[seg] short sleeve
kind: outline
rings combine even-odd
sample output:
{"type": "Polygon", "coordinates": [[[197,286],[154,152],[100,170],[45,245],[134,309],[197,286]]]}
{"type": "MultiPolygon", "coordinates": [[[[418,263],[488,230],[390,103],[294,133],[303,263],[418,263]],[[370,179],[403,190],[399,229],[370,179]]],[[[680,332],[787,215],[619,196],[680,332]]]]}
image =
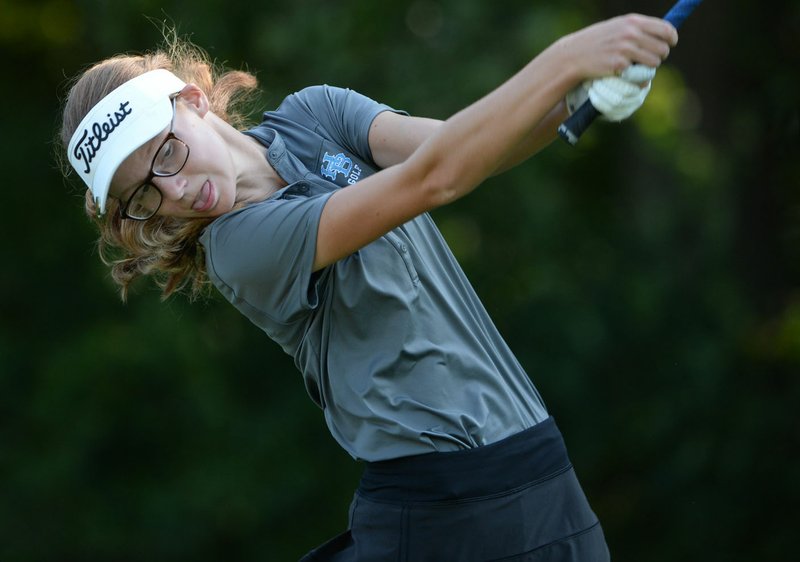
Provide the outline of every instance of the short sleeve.
{"type": "Polygon", "coordinates": [[[367,161],[373,162],[369,141],[369,129],[375,117],[383,111],[391,111],[406,114],[378,102],[353,90],[326,85],[308,87],[287,97],[277,111],[313,130],[367,161]]]}
{"type": "Polygon", "coordinates": [[[221,217],[207,228],[201,238],[206,254],[207,271],[210,279],[225,297],[285,348],[292,345],[295,325],[318,305],[318,296],[315,277],[312,273],[319,219],[330,193],[311,197],[275,197],[221,217]]]}

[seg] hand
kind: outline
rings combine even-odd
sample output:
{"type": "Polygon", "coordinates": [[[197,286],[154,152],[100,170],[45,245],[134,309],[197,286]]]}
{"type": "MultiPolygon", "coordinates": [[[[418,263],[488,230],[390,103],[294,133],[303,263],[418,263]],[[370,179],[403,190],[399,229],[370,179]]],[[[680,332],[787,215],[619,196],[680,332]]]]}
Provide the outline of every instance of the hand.
{"type": "Polygon", "coordinates": [[[651,88],[651,82],[655,75],[657,69],[637,64],[626,68],[620,77],[609,77],[593,80],[588,92],[588,96],[595,108],[609,121],[621,121],[629,117],[642,106],[651,88]]]}
{"type": "Polygon", "coordinates": [[[656,68],[637,64],[629,66],[620,76],[608,77],[585,81],[567,94],[565,101],[570,114],[574,113],[587,99],[591,99],[592,104],[602,115],[608,121],[621,121],[629,117],[642,106],[651,88],[651,80],[655,77],[656,68]]]}
{"type": "Polygon", "coordinates": [[[554,45],[559,51],[565,62],[572,69],[576,82],[597,78],[619,75],[634,63],[656,68],[669,55],[670,49],[677,44],[678,36],[674,27],[663,19],[632,14],[615,18],[590,26],[563,38],[554,45]]]}

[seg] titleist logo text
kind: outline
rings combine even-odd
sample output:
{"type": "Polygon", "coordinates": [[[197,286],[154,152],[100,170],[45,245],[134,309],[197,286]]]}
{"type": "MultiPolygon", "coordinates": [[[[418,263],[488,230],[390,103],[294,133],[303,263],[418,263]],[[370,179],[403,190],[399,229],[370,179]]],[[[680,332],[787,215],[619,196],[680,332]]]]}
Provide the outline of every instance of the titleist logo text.
{"type": "Polygon", "coordinates": [[[109,136],[133,110],[128,107],[130,102],[121,102],[118,110],[111,114],[107,114],[108,120],[104,122],[96,122],[89,128],[85,129],[74,150],[74,155],[75,159],[84,161],[85,165],[84,173],[89,173],[91,169],[91,164],[102,144],[109,136]]]}

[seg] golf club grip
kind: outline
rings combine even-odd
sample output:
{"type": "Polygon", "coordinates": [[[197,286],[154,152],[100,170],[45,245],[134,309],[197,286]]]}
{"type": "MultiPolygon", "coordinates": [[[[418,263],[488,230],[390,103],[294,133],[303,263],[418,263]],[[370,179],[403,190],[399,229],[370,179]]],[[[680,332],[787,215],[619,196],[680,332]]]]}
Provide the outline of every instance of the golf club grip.
{"type": "MultiPolygon", "coordinates": [[[[594,107],[588,99],[560,125],[558,129],[558,134],[567,142],[571,145],[575,145],[578,141],[580,137],[600,114],[594,107]]],[[[676,29],[680,27],[685,20],[703,0],[679,0],[672,7],[664,17],[664,19],[673,25],[676,29]]]]}

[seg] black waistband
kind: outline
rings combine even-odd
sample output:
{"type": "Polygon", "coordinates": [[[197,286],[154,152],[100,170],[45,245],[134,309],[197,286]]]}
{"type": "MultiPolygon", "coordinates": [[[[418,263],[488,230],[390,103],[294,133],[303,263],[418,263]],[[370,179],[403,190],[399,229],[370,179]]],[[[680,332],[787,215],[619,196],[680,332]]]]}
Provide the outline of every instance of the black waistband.
{"type": "Polygon", "coordinates": [[[552,416],[535,426],[495,443],[480,447],[459,451],[418,455],[367,464],[359,486],[359,493],[370,498],[389,501],[438,501],[479,497],[507,491],[545,479],[570,467],[570,463],[562,437],[552,416]]]}

